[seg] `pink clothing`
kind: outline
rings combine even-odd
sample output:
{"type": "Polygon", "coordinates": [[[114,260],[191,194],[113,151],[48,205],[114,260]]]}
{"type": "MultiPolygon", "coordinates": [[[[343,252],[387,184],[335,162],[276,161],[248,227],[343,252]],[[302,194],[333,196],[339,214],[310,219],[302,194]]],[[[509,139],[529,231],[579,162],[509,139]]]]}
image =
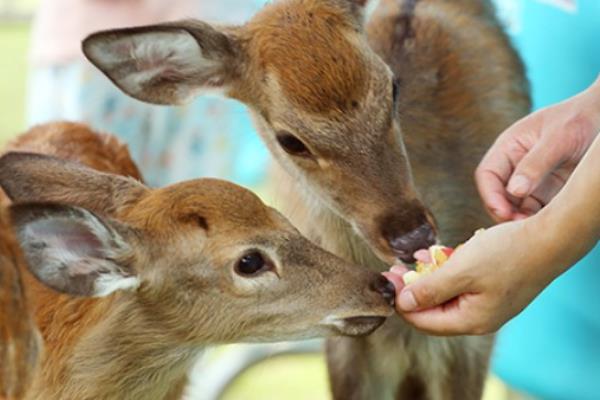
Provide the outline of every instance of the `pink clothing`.
{"type": "Polygon", "coordinates": [[[178,19],[198,16],[198,0],[43,0],[39,7],[34,24],[31,53],[32,61],[36,66],[67,63],[78,59],[83,56],[80,49],[80,41],[94,31],[105,29],[149,24],[178,19]]]}

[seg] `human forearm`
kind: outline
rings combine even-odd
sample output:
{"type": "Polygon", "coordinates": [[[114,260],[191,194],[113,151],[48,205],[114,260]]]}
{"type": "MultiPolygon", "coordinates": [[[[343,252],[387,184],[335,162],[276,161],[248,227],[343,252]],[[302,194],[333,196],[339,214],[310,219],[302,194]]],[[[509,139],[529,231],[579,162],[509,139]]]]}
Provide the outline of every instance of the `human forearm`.
{"type": "MultiPolygon", "coordinates": [[[[600,125],[600,73],[596,80],[583,94],[587,95],[590,107],[589,108],[592,114],[592,118],[596,124],[596,126],[600,125]]],[[[595,133],[597,135],[600,131],[598,128],[595,133]]]]}
{"type": "Polygon", "coordinates": [[[552,241],[547,250],[555,254],[555,259],[558,269],[566,268],[583,256],[595,245],[600,238],[600,136],[598,136],[574,172],[565,186],[549,205],[537,215],[532,218],[532,223],[538,225],[540,235],[552,241]]]}

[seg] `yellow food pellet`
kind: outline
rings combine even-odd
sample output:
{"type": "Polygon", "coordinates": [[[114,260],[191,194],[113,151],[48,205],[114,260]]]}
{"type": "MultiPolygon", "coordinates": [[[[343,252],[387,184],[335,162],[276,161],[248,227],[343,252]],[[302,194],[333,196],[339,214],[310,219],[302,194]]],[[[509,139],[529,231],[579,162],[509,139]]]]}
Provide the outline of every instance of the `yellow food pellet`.
{"type": "Polygon", "coordinates": [[[403,275],[403,280],[406,285],[413,283],[421,277],[430,274],[434,271],[441,267],[449,258],[443,250],[447,248],[445,246],[435,245],[429,248],[431,263],[425,263],[418,261],[415,266],[415,271],[410,271],[403,275]]]}
{"type": "Polygon", "coordinates": [[[405,273],[402,277],[405,284],[406,285],[413,283],[420,278],[421,275],[418,272],[414,271],[410,271],[406,273],[405,273]]]}

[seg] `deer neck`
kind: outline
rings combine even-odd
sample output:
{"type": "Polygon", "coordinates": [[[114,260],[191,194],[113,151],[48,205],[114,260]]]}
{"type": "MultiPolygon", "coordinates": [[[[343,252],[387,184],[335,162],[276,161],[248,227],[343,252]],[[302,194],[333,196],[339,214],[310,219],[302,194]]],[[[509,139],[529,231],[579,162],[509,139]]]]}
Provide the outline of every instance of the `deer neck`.
{"type": "Polygon", "coordinates": [[[48,348],[48,358],[44,364],[43,381],[38,383],[31,398],[46,398],[51,399],[74,398],[85,400],[97,399],[103,400],[127,398],[132,400],[143,399],[165,399],[169,398],[173,388],[186,378],[189,371],[202,352],[203,346],[196,341],[188,340],[182,331],[172,330],[171,321],[163,322],[152,313],[151,307],[141,305],[135,297],[123,294],[114,299],[101,299],[95,310],[86,310],[92,313],[101,310],[105,315],[75,342],[70,343],[67,349],[48,348]],[[110,306],[104,306],[105,301],[113,301],[110,306]]]}
{"type": "Polygon", "coordinates": [[[66,398],[94,399],[122,399],[125,393],[128,399],[164,399],[168,397],[171,388],[187,376],[187,374],[202,351],[202,346],[184,339],[180,333],[173,333],[170,327],[157,323],[157,318],[149,314],[151,311],[138,306],[133,300],[122,304],[86,338],[78,345],[70,366],[73,385],[90,391],[86,395],[66,398]]]}

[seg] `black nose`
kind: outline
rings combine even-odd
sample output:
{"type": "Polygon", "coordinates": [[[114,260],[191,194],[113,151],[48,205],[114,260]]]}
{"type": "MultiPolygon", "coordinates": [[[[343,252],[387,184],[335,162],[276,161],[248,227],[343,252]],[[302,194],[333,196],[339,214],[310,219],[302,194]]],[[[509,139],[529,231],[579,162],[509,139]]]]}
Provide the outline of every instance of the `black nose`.
{"type": "Polygon", "coordinates": [[[395,286],[383,276],[381,275],[371,284],[371,289],[380,294],[381,294],[385,301],[393,307],[395,303],[395,286]]]}
{"type": "Polygon", "coordinates": [[[418,250],[428,248],[435,244],[436,235],[434,229],[430,224],[427,223],[422,225],[410,232],[394,237],[389,237],[389,243],[392,249],[402,261],[409,262],[414,262],[413,254],[418,250]]]}

